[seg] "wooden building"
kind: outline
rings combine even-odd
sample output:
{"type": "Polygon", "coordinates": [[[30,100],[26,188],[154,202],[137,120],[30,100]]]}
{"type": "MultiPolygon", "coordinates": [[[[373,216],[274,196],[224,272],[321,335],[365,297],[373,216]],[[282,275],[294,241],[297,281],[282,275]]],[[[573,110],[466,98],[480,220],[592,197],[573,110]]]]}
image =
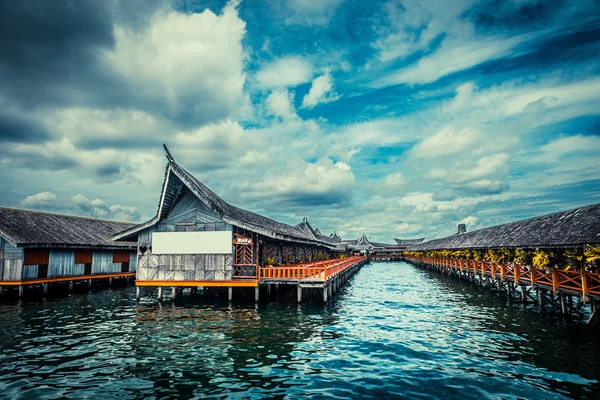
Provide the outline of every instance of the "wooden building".
{"type": "Polygon", "coordinates": [[[424,238],[417,238],[415,239],[394,239],[398,246],[404,247],[405,249],[417,245],[421,243],[426,239],[424,238]]]}
{"type": "MultiPolygon", "coordinates": [[[[231,288],[237,286],[258,287],[260,276],[259,269],[279,265],[288,265],[330,259],[336,246],[333,240],[326,240],[312,228],[306,219],[300,225],[292,226],[234,206],[227,203],[179,165],[165,147],[168,161],[156,216],[149,221],[124,230],[112,238],[117,241],[138,241],[138,265],[136,281],[138,288],[150,286],[172,288],[175,295],[177,288],[190,287],[221,286],[231,288]]],[[[162,296],[161,288],[158,296],[162,296]]]]}
{"type": "Polygon", "coordinates": [[[562,313],[577,312],[586,301],[592,303],[593,320],[600,320],[600,203],[468,232],[464,226],[459,226],[458,233],[443,238],[432,240],[411,246],[405,253],[406,259],[412,262],[467,281],[473,282],[494,290],[505,292],[510,300],[516,296],[521,302],[538,301],[540,306],[557,305],[562,313]],[[572,299],[579,299],[579,305],[572,299]]]}
{"type": "Polygon", "coordinates": [[[113,242],[112,235],[135,224],[34,211],[0,207],[0,287],[19,287],[19,295],[23,295],[25,285],[42,285],[47,292],[48,283],[80,281],[84,280],[91,284],[92,279],[135,276],[136,266],[136,243],[126,242],[113,242]]]}

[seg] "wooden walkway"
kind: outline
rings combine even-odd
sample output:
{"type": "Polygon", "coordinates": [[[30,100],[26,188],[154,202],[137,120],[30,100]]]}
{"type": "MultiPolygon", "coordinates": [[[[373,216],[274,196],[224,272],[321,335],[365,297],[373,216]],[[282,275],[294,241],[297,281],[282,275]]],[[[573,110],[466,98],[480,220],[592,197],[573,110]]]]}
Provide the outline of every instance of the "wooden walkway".
{"type": "Polygon", "coordinates": [[[530,299],[537,302],[542,306],[547,302],[558,302],[562,314],[567,314],[571,311],[575,311],[573,303],[573,297],[580,298],[580,304],[592,303],[592,319],[598,318],[600,307],[600,273],[590,273],[584,268],[580,271],[576,270],[546,269],[541,270],[516,263],[493,263],[489,261],[482,261],[452,258],[418,257],[407,257],[406,261],[456,277],[477,283],[492,290],[503,291],[511,298],[516,294],[522,302],[526,302],[530,299]],[[532,290],[536,291],[537,296],[533,296],[532,290]]]}
{"type": "Polygon", "coordinates": [[[303,293],[303,289],[321,289],[323,292],[323,300],[326,302],[342,287],[351,276],[356,272],[368,261],[367,256],[352,256],[342,260],[338,259],[307,263],[303,263],[284,266],[266,267],[259,268],[259,285],[267,285],[267,290],[270,291],[271,285],[288,284],[297,285],[297,297],[299,302],[302,301],[303,293]]]}
{"type": "Polygon", "coordinates": [[[58,277],[40,278],[29,279],[17,281],[0,281],[0,295],[2,295],[5,287],[18,287],[18,292],[21,299],[24,295],[24,290],[26,286],[42,285],[43,293],[47,295],[49,284],[62,283],[69,282],[69,291],[73,291],[73,283],[80,281],[87,281],[88,287],[91,288],[92,282],[93,280],[104,279],[108,279],[111,286],[113,278],[122,278],[131,279],[135,278],[136,272],[133,272],[111,273],[89,275],[69,276],[58,277]]]}

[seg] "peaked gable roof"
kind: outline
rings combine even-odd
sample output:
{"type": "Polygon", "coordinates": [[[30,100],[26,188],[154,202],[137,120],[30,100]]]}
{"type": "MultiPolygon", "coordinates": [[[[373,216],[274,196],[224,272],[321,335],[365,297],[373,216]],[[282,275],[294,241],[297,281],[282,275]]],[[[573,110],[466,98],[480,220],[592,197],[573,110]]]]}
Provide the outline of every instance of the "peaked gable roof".
{"type": "Polygon", "coordinates": [[[133,242],[114,242],[111,237],[118,232],[136,225],[132,223],[105,220],[44,212],[10,208],[0,207],[0,234],[14,246],[41,247],[109,248],[136,248],[137,244],[133,242]]]}
{"type": "Polygon", "coordinates": [[[138,232],[155,224],[166,217],[173,206],[181,198],[183,186],[190,191],[211,210],[225,222],[260,234],[271,238],[288,241],[322,245],[334,248],[330,244],[317,239],[312,228],[293,226],[279,222],[265,216],[233,206],[226,202],[188,172],[176,163],[166,148],[168,163],[166,169],[162,192],[157,214],[152,220],[121,232],[113,237],[116,241],[130,238],[138,232]]]}
{"type": "Polygon", "coordinates": [[[426,238],[418,238],[416,239],[394,239],[399,246],[410,246],[422,243],[425,239],[426,238]]]}

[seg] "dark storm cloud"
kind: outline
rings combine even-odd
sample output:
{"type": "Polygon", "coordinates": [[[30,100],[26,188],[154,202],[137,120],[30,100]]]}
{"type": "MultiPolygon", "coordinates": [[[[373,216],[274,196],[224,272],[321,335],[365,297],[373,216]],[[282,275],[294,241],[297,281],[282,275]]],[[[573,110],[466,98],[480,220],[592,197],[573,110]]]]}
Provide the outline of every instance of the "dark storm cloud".
{"type": "Polygon", "coordinates": [[[114,106],[128,97],[126,84],[113,76],[102,62],[102,51],[111,49],[115,46],[114,27],[115,22],[136,30],[146,23],[161,2],[76,0],[39,1],[29,0],[0,0],[0,81],[2,85],[0,96],[24,108],[43,107],[54,107],[62,105],[93,105],[114,106]],[[146,6],[136,9],[142,3],[146,6]]]}
{"type": "Polygon", "coordinates": [[[32,119],[4,110],[0,108],[0,142],[34,142],[46,140],[52,136],[43,126],[32,119]]]}
{"type": "Polygon", "coordinates": [[[72,91],[64,86],[74,83],[78,85],[99,72],[94,70],[99,49],[112,47],[114,43],[111,12],[106,8],[109,3],[90,0],[74,1],[62,1],[0,0],[0,79],[3,84],[2,95],[10,98],[11,101],[27,107],[40,106],[47,102],[66,101],[72,91]]]}

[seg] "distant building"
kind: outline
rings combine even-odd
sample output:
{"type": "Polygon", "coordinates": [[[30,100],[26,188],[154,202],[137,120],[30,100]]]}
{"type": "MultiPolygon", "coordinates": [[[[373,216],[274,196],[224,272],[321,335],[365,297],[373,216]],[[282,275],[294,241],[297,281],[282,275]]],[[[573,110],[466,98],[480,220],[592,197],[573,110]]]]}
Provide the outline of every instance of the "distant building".
{"type": "Polygon", "coordinates": [[[136,242],[114,242],[111,238],[114,234],[135,224],[34,211],[0,207],[0,286],[21,285],[112,277],[134,275],[136,267],[136,242]]]}

